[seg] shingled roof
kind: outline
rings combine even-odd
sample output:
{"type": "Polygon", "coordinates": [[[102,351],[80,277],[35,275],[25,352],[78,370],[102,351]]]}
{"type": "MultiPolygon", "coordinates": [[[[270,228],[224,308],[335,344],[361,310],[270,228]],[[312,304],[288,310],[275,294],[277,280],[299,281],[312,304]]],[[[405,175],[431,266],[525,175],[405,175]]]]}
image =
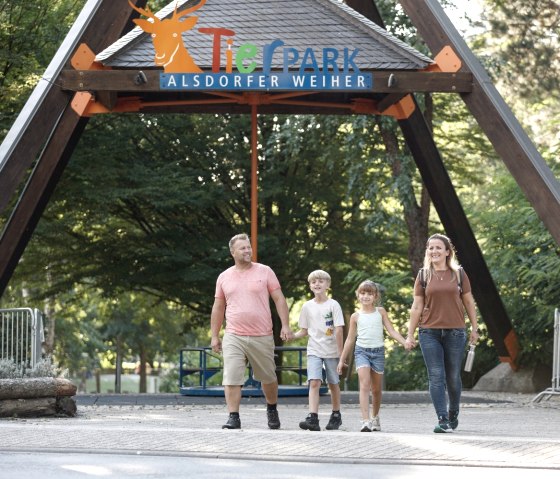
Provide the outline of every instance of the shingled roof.
{"type": "MultiPolygon", "coordinates": [[[[196,28],[183,33],[183,40],[189,52],[203,70],[212,69],[212,37],[200,34],[198,28],[227,28],[235,31],[235,46],[250,43],[263,46],[277,39],[283,40],[287,46],[302,51],[311,46],[316,54],[318,62],[322,63],[322,48],[333,48],[341,51],[345,48],[360,49],[355,63],[362,70],[416,70],[426,68],[432,60],[390,34],[340,1],[336,0],[209,0],[196,14],[199,18],[196,28]]],[[[115,68],[155,68],[152,38],[137,26],[126,35],[97,55],[96,60],[107,66],[115,68]]],[[[178,0],[170,3],[155,15],[161,19],[171,17],[176,5],[178,11],[197,4],[199,0],[178,0]]],[[[275,55],[271,68],[281,68],[282,55],[275,55]]],[[[262,49],[258,50],[257,62],[262,62],[262,49]]]]}

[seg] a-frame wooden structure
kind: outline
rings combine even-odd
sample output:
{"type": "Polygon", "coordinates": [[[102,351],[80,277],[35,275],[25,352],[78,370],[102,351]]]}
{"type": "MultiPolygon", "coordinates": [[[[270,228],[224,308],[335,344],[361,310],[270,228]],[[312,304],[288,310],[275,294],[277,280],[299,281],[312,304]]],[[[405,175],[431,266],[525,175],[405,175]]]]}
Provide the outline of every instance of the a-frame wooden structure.
{"type": "MultiPolygon", "coordinates": [[[[483,69],[449,20],[436,0],[399,0],[404,9],[433,53],[441,55],[437,65],[451,62],[451,68],[415,73],[400,72],[391,79],[391,72],[379,72],[375,101],[368,105],[354,106],[354,111],[392,113],[397,119],[444,227],[460,251],[463,264],[473,278],[473,293],[501,360],[514,365],[518,350],[515,333],[454,188],[450,180],[425,119],[410,93],[424,91],[454,92],[460,94],[555,240],[560,244],[560,185],[490,81],[483,69]]],[[[52,81],[41,81],[3,143],[0,152],[0,212],[9,207],[13,210],[0,238],[0,295],[4,290],[88,121],[84,99],[85,92],[95,92],[96,104],[109,109],[118,107],[118,85],[134,82],[137,93],[158,81],[153,72],[128,71],[121,74],[89,70],[93,61],[92,52],[101,52],[132,28],[130,7],[122,0],[89,0],[44,76],[52,81]],[[115,74],[113,88],[101,88],[100,75],[115,74]],[[25,187],[14,204],[14,197],[26,173],[31,168],[25,187]]],[[[346,4],[378,25],[383,24],[374,0],[347,0],[346,4]]],[[[330,112],[324,104],[314,109],[310,102],[308,111],[330,112]]],[[[135,0],[137,7],[145,7],[145,0],[135,0]]],[[[238,106],[238,111],[251,111],[248,103],[245,108],[238,106]]]]}

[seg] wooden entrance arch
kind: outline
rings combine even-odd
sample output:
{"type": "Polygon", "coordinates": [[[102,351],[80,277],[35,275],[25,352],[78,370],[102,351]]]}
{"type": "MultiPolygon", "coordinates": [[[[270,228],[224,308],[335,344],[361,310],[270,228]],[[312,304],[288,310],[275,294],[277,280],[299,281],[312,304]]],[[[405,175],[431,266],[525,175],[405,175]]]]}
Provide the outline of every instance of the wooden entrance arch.
{"type": "MultiPolygon", "coordinates": [[[[355,113],[390,114],[397,119],[445,229],[454,239],[466,268],[477,280],[473,285],[473,293],[501,360],[514,366],[518,350],[515,333],[427,124],[411,93],[418,92],[446,92],[459,94],[477,120],[554,239],[560,244],[560,185],[436,0],[399,0],[402,6],[436,57],[434,65],[394,71],[389,67],[376,69],[376,83],[368,95],[337,94],[295,95],[242,93],[217,95],[164,95],[159,89],[159,71],[142,68],[99,68],[94,55],[110,46],[132,28],[132,10],[113,0],[89,0],[44,76],[51,81],[40,81],[2,145],[0,151],[0,212],[11,205],[27,170],[33,165],[32,171],[0,238],[0,295],[5,288],[91,115],[111,111],[199,111],[203,107],[205,112],[242,112],[256,115],[257,111],[287,113],[355,113]]],[[[353,13],[344,7],[344,13],[354,22],[371,22],[384,26],[374,0],[346,0],[353,13]]],[[[316,2],[328,10],[335,2],[327,0],[300,0],[300,5],[316,2]]],[[[141,9],[146,6],[146,0],[135,0],[134,4],[141,9]]],[[[188,7],[198,2],[191,0],[188,7]]]]}

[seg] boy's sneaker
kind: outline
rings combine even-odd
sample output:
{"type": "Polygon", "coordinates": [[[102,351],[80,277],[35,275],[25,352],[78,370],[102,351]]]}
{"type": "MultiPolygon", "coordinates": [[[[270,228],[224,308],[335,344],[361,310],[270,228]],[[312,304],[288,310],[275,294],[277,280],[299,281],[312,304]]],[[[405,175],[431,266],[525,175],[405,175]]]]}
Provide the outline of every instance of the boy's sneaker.
{"type": "Polygon", "coordinates": [[[318,415],[313,413],[309,413],[305,420],[299,423],[299,427],[304,430],[316,431],[320,431],[320,429],[318,415]]]}
{"type": "Polygon", "coordinates": [[[453,430],[457,429],[459,423],[458,418],[459,413],[458,409],[457,411],[450,410],[449,413],[449,424],[453,430]]]}
{"type": "Polygon", "coordinates": [[[338,430],[339,428],[342,424],[341,413],[339,412],[332,412],[328,423],[326,427],[327,430],[338,430]]]}
{"type": "Polygon", "coordinates": [[[381,431],[380,421],[379,416],[375,416],[371,418],[370,422],[372,431],[381,431]]]}
{"type": "Polygon", "coordinates": [[[280,422],[278,412],[276,409],[267,409],[267,413],[268,427],[271,429],[279,429],[281,425],[280,422]]]}
{"type": "Polygon", "coordinates": [[[435,427],[434,429],[434,433],[452,433],[453,431],[452,427],[451,426],[447,417],[443,416],[442,416],[438,418],[438,423],[435,427]]]}
{"type": "Polygon", "coordinates": [[[227,421],[222,427],[222,429],[239,429],[241,428],[241,424],[239,415],[233,415],[231,413],[227,421]]]}
{"type": "Polygon", "coordinates": [[[361,432],[372,432],[371,423],[371,421],[369,420],[362,420],[362,425],[360,431],[361,432]]]}

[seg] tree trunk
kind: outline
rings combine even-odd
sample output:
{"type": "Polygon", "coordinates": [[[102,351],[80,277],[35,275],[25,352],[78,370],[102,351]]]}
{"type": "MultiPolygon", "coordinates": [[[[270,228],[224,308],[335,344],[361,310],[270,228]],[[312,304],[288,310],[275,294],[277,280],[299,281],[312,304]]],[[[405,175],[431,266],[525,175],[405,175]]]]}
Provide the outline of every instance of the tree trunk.
{"type": "Polygon", "coordinates": [[[142,343],[140,346],[140,376],[139,393],[147,393],[147,373],[146,366],[147,364],[145,347],[142,343]]]}
{"type": "MultiPolygon", "coordinates": [[[[409,238],[408,245],[408,257],[413,277],[415,277],[418,270],[423,264],[425,248],[425,244],[428,234],[430,207],[430,197],[423,183],[421,188],[419,201],[417,200],[411,180],[405,182],[397,181],[398,193],[403,206],[403,212],[409,238]]],[[[378,119],[377,123],[386,149],[388,160],[391,166],[393,179],[397,180],[405,173],[402,159],[403,155],[394,126],[389,126],[386,120],[378,119]]]]}
{"type": "Polygon", "coordinates": [[[120,338],[117,338],[116,343],[116,353],[115,376],[115,393],[121,393],[121,383],[122,365],[122,361],[121,342],[120,338]]]}
{"type": "MultiPolygon", "coordinates": [[[[45,354],[52,355],[54,350],[55,336],[55,311],[54,302],[51,297],[47,297],[44,302],[44,317],[46,322],[45,327],[47,332],[44,345],[45,350],[45,354]]],[[[51,272],[47,270],[47,275],[46,280],[48,285],[51,286],[51,272]]]]}

